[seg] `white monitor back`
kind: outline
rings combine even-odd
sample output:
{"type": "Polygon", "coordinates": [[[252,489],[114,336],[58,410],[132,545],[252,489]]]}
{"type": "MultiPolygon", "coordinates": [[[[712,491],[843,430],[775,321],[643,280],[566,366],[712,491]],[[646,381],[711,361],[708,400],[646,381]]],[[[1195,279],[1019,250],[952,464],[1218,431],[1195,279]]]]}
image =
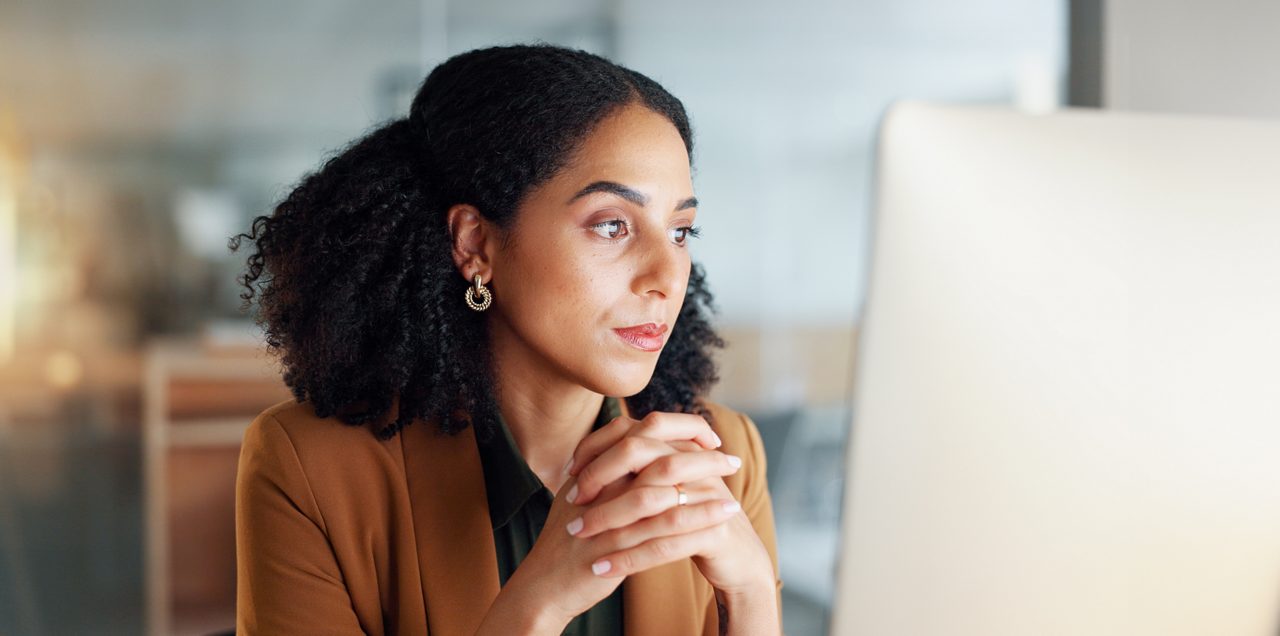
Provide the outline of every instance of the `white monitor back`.
{"type": "Polygon", "coordinates": [[[906,103],[892,108],[881,128],[871,282],[859,353],[833,632],[844,635],[1280,635],[1280,122],[1151,116],[1080,109],[1036,116],[999,109],[906,103]]]}

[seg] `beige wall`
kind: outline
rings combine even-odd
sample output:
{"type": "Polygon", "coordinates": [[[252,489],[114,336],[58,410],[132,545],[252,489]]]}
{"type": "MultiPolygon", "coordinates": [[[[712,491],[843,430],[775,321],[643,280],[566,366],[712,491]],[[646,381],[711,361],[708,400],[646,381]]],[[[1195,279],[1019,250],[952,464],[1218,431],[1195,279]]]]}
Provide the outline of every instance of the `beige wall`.
{"type": "Polygon", "coordinates": [[[851,385],[853,356],[855,345],[855,329],[851,326],[786,326],[762,330],[754,327],[721,328],[720,332],[728,344],[718,356],[721,380],[711,395],[714,399],[740,409],[770,410],[802,405],[842,403],[848,400],[851,385]]]}

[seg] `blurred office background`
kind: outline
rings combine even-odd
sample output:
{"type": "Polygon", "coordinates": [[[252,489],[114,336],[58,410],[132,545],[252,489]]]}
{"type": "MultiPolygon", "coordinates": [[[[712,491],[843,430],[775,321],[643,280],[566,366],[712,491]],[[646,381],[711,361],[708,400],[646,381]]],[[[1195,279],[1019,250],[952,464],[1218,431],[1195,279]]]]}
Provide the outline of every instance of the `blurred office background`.
{"type": "Polygon", "coordinates": [[[240,434],[257,411],[287,396],[240,306],[235,280],[245,257],[228,252],[225,242],[327,155],[382,120],[402,114],[426,71],[452,54],[486,45],[540,40],[592,50],[656,78],[687,104],[697,135],[695,182],[705,234],[693,249],[710,274],[727,340],[716,399],[753,414],[766,441],[778,526],[787,633],[825,634],[829,619],[858,311],[863,300],[874,137],[879,115],[891,100],[904,97],[1009,104],[1037,112],[1066,105],[1262,116],[1280,116],[1275,60],[1280,46],[1268,33],[1280,11],[1266,2],[995,0],[900,0],[688,3],[622,0],[396,0],[370,5],[349,0],[191,2],[167,0],[4,0],[0,5],[0,634],[203,634],[231,628],[234,622],[233,481],[240,434]]]}

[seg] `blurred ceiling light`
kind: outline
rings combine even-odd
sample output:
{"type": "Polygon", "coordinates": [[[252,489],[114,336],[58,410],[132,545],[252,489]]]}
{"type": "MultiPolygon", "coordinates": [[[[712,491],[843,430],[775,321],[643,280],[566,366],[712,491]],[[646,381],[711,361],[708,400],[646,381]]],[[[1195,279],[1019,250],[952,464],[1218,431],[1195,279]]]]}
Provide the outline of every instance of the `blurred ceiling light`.
{"type": "Polygon", "coordinates": [[[174,218],[180,239],[189,251],[204,258],[213,259],[226,259],[229,254],[227,246],[227,239],[237,232],[241,214],[238,203],[230,191],[202,189],[188,189],[180,192],[174,204],[174,218]]]}

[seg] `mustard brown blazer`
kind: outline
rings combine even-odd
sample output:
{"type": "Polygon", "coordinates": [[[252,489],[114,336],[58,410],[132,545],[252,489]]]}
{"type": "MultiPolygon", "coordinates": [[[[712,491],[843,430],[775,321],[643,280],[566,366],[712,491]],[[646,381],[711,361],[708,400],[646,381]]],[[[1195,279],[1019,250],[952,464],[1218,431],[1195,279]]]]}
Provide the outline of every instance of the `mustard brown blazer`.
{"type": "MultiPolygon", "coordinates": [[[[441,435],[432,423],[417,421],[391,440],[379,441],[367,429],[316,416],[310,404],[289,400],[266,409],[246,430],[239,460],[236,495],[237,589],[237,631],[238,635],[336,634],[472,636],[499,591],[497,562],[481,464],[472,427],[454,436],[441,435]]],[[[632,575],[623,582],[625,633],[629,636],[712,635],[719,630],[713,589],[688,558],[632,575]]],[[[724,479],[771,555],[776,587],[780,594],[773,513],[766,483],[765,453],[758,431],[749,417],[718,404],[708,403],[724,451],[744,459],[739,472],[724,479]]]]}

